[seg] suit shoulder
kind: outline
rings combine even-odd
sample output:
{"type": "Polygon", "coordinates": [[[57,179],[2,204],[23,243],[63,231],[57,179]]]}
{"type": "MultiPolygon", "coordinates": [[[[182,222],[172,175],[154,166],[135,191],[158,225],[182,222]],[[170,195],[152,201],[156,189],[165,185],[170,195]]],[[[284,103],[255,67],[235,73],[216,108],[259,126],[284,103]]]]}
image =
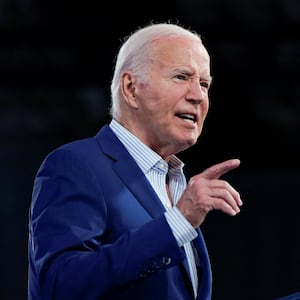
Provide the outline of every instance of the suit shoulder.
{"type": "Polygon", "coordinates": [[[45,159],[48,160],[55,157],[65,157],[69,156],[88,159],[90,157],[92,157],[97,153],[98,156],[101,151],[95,137],[89,137],[85,138],[71,141],[61,145],[57,147],[50,152],[46,155],[45,159]]]}

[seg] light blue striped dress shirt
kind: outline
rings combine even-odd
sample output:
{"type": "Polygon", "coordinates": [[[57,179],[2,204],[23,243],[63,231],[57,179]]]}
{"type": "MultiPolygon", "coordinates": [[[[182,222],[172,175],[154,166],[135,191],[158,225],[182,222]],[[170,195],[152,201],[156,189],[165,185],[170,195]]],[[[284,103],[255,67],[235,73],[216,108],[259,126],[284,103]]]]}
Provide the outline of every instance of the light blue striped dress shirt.
{"type": "Polygon", "coordinates": [[[115,120],[111,120],[110,127],[135,160],[156,192],[166,209],[165,216],[170,227],[180,247],[183,246],[186,252],[195,298],[197,293],[198,283],[197,272],[192,248],[190,242],[197,236],[197,232],[180,212],[175,205],[179,199],[186,186],[186,179],[183,172],[183,167],[184,165],[174,154],[170,159],[168,163],[162,159],[159,155],[143,143],[136,137],[119,123],[115,120]],[[166,188],[166,181],[167,173],[169,178],[169,185],[172,201],[172,205],[169,199],[166,188]]]}

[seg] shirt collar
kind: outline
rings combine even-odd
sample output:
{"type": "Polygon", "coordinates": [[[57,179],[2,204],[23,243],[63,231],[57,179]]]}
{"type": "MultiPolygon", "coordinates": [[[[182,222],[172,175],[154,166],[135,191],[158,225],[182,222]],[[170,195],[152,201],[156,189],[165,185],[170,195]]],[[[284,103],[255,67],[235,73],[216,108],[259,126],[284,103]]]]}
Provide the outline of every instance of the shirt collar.
{"type": "Polygon", "coordinates": [[[160,156],[154,151],[146,145],[128,130],[117,121],[114,119],[112,119],[109,126],[113,131],[122,143],[135,160],[139,166],[142,170],[144,174],[147,174],[152,168],[158,171],[167,173],[169,168],[169,173],[174,176],[179,175],[182,171],[184,164],[181,160],[174,155],[171,156],[168,163],[160,156]]]}

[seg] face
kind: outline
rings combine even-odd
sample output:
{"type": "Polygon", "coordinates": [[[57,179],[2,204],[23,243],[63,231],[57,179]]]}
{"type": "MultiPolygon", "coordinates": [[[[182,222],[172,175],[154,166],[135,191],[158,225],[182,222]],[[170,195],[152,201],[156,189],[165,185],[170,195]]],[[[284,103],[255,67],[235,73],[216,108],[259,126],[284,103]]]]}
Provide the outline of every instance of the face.
{"type": "Polygon", "coordinates": [[[142,84],[137,81],[134,85],[134,102],[135,107],[131,122],[126,127],[151,148],[166,159],[169,155],[177,153],[195,144],[202,131],[204,121],[207,114],[209,105],[208,92],[211,80],[209,55],[201,42],[181,37],[159,40],[154,43],[154,53],[151,57],[151,61],[147,83],[142,84]]]}

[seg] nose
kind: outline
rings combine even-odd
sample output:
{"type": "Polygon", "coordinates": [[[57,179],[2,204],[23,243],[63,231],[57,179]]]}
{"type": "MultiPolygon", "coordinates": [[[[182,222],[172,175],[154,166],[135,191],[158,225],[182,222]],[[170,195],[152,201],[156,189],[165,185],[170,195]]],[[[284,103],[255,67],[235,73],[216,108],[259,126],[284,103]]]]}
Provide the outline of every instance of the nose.
{"type": "Polygon", "coordinates": [[[208,101],[208,89],[204,86],[201,85],[198,80],[193,80],[190,84],[189,92],[187,96],[187,99],[188,101],[193,103],[194,104],[199,104],[203,102],[204,101],[208,101]]]}

